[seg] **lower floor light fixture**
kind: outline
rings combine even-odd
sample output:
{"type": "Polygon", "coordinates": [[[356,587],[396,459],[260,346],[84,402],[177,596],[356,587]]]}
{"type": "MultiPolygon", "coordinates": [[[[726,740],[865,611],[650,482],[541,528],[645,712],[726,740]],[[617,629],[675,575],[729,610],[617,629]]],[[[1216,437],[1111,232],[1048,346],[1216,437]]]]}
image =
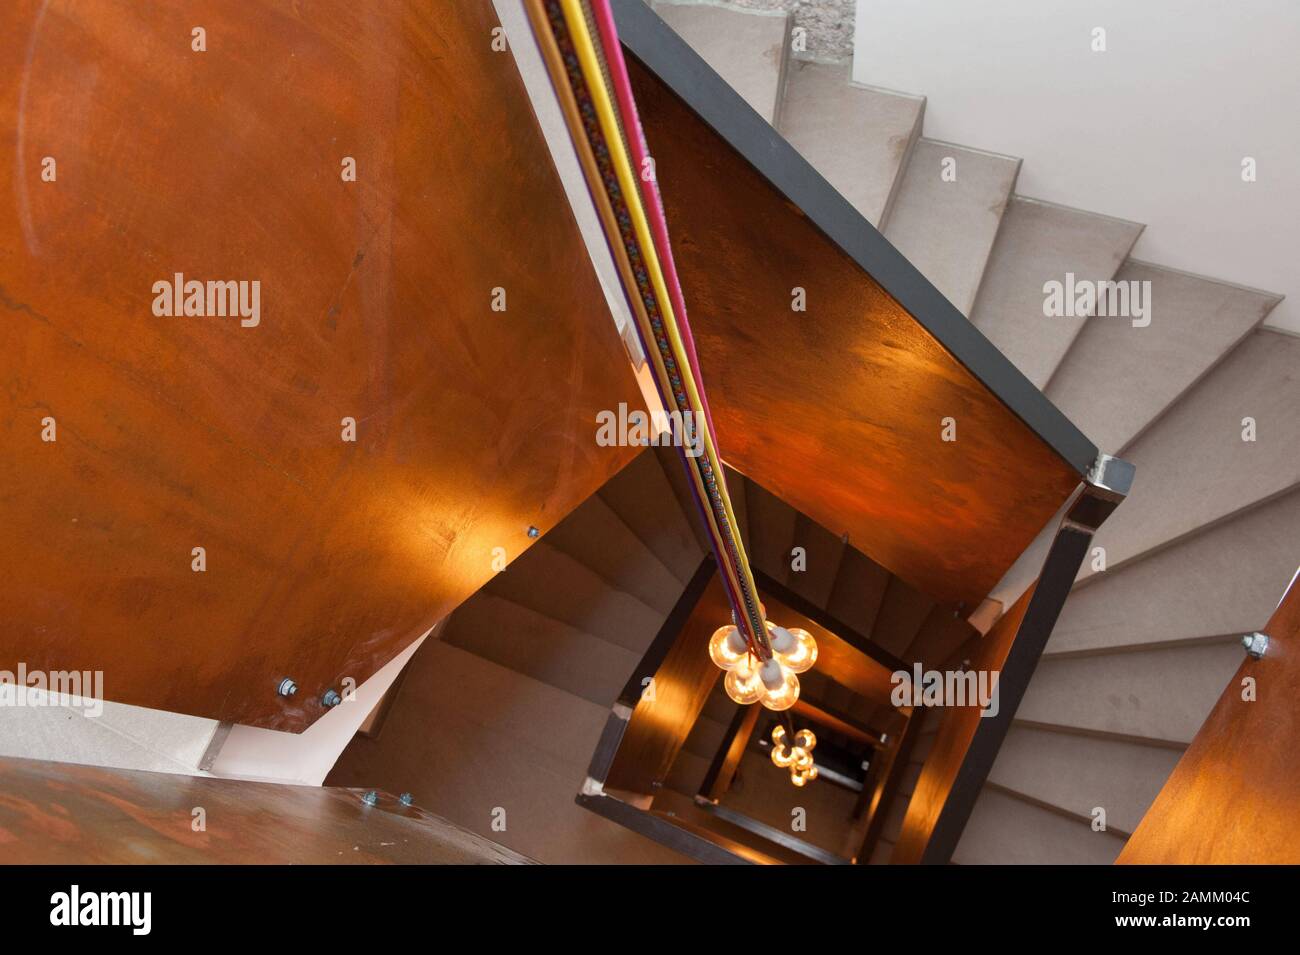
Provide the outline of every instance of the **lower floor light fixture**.
{"type": "Polygon", "coordinates": [[[772,729],[771,737],[773,744],[771,751],[772,762],[779,768],[789,768],[791,775],[791,782],[797,787],[803,787],[808,782],[817,778],[818,774],[812,755],[817,741],[814,733],[808,729],[802,729],[795,733],[793,744],[787,743],[787,731],[783,725],[778,724],[772,729]]]}
{"type": "Polygon", "coordinates": [[[799,697],[800,687],[797,675],[812,667],[817,657],[817,643],[810,633],[798,628],[783,628],[764,620],[772,651],[770,658],[762,659],[752,651],[735,625],[720,627],[710,639],[709,654],[714,663],[726,672],[724,688],[731,699],[742,706],[758,702],[768,709],[779,711],[791,708],[799,697]]]}

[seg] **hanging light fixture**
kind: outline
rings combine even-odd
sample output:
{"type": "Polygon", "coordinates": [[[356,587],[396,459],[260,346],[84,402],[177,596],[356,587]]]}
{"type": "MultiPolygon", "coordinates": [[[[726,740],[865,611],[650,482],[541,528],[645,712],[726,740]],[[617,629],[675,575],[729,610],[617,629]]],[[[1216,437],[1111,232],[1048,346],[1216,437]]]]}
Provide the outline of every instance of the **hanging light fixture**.
{"type": "Polygon", "coordinates": [[[772,742],[771,759],[776,767],[789,769],[793,786],[800,787],[817,778],[818,772],[812,756],[817,741],[814,733],[808,729],[802,729],[794,734],[793,744],[787,741],[787,731],[783,725],[777,724],[773,729],[771,735],[772,742]]]}
{"type": "Polygon", "coordinates": [[[652,162],[641,128],[610,0],[544,0],[526,5],[568,124],[609,243],[626,254],[620,270],[638,340],[664,411],[690,421],[699,440],[694,452],[676,442],[732,614],[732,626],[714,634],[709,654],[726,671],[725,690],[738,704],[761,702],[771,710],[793,707],[799,696],[799,674],[816,659],[816,643],[806,631],[776,627],[766,620],[727,485],[726,471],[710,410],[656,180],[640,173],[652,162]]]}
{"type": "Polygon", "coordinates": [[[817,643],[810,633],[800,628],[784,628],[764,619],[771,655],[765,660],[752,651],[736,625],[724,626],[715,631],[709,642],[709,654],[715,665],[727,672],[724,687],[730,698],[743,706],[759,701],[768,709],[779,711],[790,708],[798,700],[800,687],[797,675],[810,669],[817,659],[817,643]]]}

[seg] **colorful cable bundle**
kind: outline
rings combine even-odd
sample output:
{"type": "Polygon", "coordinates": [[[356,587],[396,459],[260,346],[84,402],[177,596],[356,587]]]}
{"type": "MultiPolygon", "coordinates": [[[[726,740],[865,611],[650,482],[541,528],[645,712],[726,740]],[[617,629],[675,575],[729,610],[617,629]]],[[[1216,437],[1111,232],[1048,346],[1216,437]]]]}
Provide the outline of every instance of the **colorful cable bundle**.
{"type": "Polygon", "coordinates": [[[732,609],[735,626],[720,628],[709,648],[716,663],[728,672],[727,690],[739,703],[761,701],[772,709],[784,709],[798,698],[798,682],[793,674],[809,667],[817,654],[815,644],[806,632],[775,627],[765,620],[749,562],[737,529],[669,242],[664,212],[631,92],[631,86],[608,0],[527,0],[530,17],[568,123],[614,258],[623,279],[640,338],[665,409],[678,413],[698,430],[702,452],[695,458],[679,447],[732,609]]]}

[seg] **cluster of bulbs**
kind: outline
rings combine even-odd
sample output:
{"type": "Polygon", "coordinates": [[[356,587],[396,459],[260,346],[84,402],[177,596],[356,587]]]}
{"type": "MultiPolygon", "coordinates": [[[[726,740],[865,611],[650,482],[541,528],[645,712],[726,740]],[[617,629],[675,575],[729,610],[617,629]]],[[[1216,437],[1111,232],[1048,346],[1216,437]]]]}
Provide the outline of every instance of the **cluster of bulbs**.
{"type": "Polygon", "coordinates": [[[818,774],[811,752],[816,745],[816,737],[810,729],[802,729],[795,733],[793,745],[786,741],[787,734],[783,725],[774,726],[771,735],[773,744],[771,752],[771,760],[777,767],[790,769],[791,781],[796,787],[803,787],[807,782],[817,778],[818,774]]]}
{"type": "Polygon", "coordinates": [[[710,639],[709,654],[714,663],[726,672],[724,687],[730,698],[738,704],[745,705],[760,702],[768,709],[779,711],[792,707],[799,697],[800,687],[797,675],[812,667],[817,657],[817,644],[811,634],[799,628],[786,629],[764,620],[773,652],[772,658],[760,660],[753,654],[736,626],[732,625],[719,628],[710,639]]]}

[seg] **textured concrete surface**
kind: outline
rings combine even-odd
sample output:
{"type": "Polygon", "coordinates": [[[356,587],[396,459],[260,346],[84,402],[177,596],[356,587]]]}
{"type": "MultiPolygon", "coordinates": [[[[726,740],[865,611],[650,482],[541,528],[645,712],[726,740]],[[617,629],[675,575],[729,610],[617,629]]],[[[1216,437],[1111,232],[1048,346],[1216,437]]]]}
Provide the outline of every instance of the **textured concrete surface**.
{"type": "Polygon", "coordinates": [[[574,799],[610,710],[439,641],[428,641],[414,659],[379,738],[355,738],[328,779],[330,785],[361,786],[413,793],[418,805],[542,863],[682,863],[690,860],[576,805],[574,799]]]}
{"type": "Polygon", "coordinates": [[[1110,865],[1124,845],[1124,839],[1114,833],[1093,831],[1087,822],[1071,818],[986,787],[979,796],[965,831],[953,855],[953,862],[959,864],[1075,864],[1110,865]]]}
{"type": "MultiPolygon", "coordinates": [[[[823,59],[842,61],[852,57],[856,0],[703,0],[708,4],[755,12],[784,12],[791,15],[793,28],[804,30],[805,53],[823,59]]],[[[696,3],[700,0],[668,0],[668,2],[696,3]]],[[[662,5],[666,0],[658,0],[657,5],[662,5]]]]}
{"type": "Polygon", "coordinates": [[[924,106],[924,99],[851,85],[848,66],[825,64],[795,58],[787,66],[786,88],[778,119],[779,132],[869,221],[878,227],[885,218],[901,180],[901,169],[920,130],[924,106]]]}
{"type": "Polygon", "coordinates": [[[920,138],[915,144],[883,234],[963,313],[969,315],[1019,169],[1018,159],[920,138]]]}
{"type": "Polygon", "coordinates": [[[1113,316],[1088,318],[1045,391],[1048,397],[1102,450],[1117,454],[1151,421],[1174,402],[1216,362],[1266,317],[1279,300],[1277,296],[1128,260],[1114,278],[1121,283],[1140,283],[1150,291],[1149,325],[1134,325],[1148,320],[1113,316]]]}
{"type": "Polygon", "coordinates": [[[1107,825],[1131,834],[1179,760],[1182,750],[1012,725],[990,773],[989,781],[1083,817],[1090,817],[1095,806],[1105,808],[1107,825]]]}
{"type": "MultiPolygon", "coordinates": [[[[1300,560],[1300,492],[1289,493],[1113,572],[1099,575],[1070,594],[1045,653],[1074,653],[1248,632],[1264,627],[1300,560]]],[[[1121,508],[1115,519],[1126,516],[1121,508]]]]}
{"type": "MultiPolygon", "coordinates": [[[[1262,328],[1252,334],[1123,453],[1138,468],[1132,493],[1096,536],[1095,543],[1106,548],[1109,572],[1131,559],[1300,484],[1300,414],[1300,338],[1262,328]],[[1243,418],[1255,420],[1256,441],[1243,441],[1243,418]]],[[[1090,563],[1084,567],[1080,578],[1093,575],[1090,563]]]]}
{"type": "Polygon", "coordinates": [[[1109,280],[1124,260],[1143,229],[1139,224],[1013,195],[1004,214],[970,317],[972,322],[1040,389],[1044,387],[1086,320],[1082,317],[1045,317],[1043,285],[1050,281],[1064,282],[1068,272],[1078,279],[1092,281],[1109,280]]]}
{"type": "Polygon", "coordinates": [[[1220,643],[1091,656],[1041,660],[1015,717],[1025,721],[1158,741],[1186,744],[1191,740],[1245,656],[1238,640],[1232,638],[1220,643]]]}
{"type": "Polygon", "coordinates": [[[684,5],[660,2],[653,5],[655,12],[676,32],[761,116],[770,123],[774,121],[783,80],[789,42],[789,19],[783,12],[761,13],[711,5],[684,5]]]}

